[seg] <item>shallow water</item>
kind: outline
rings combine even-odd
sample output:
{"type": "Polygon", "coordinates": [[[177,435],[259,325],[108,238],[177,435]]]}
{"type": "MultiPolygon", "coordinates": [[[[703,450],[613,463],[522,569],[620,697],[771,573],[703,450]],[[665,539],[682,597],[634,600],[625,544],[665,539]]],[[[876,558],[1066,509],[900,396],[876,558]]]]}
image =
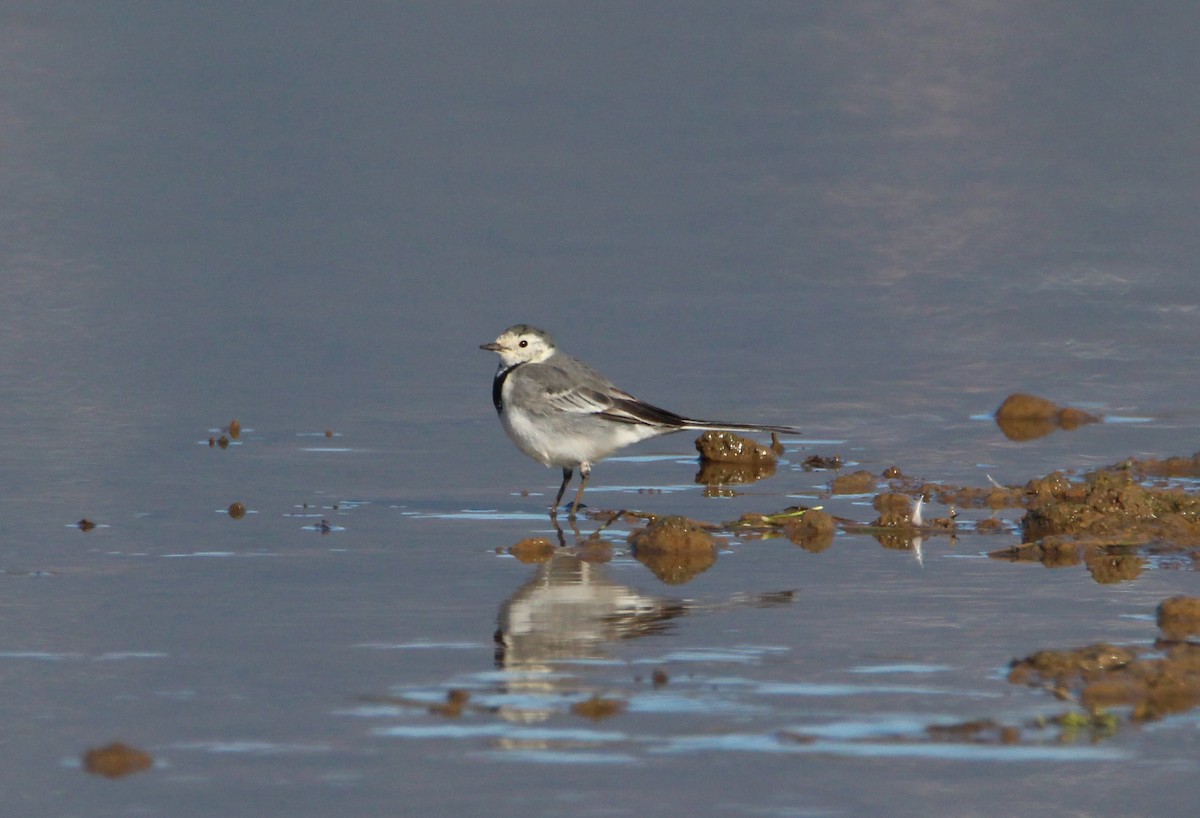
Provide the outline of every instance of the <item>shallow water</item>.
{"type": "Polygon", "coordinates": [[[589,504],[722,522],[802,502],[863,523],[876,517],[868,496],[828,495],[829,472],[802,470],[804,456],[832,455],[877,474],[890,465],[933,482],[979,486],[1200,449],[1191,364],[1199,354],[1196,209],[1200,166],[1196,10],[1143,12],[984,2],[910,6],[460,7],[432,3],[368,9],[119,4],[0,12],[0,189],[3,481],[0,497],[0,668],[7,753],[0,784],[15,812],[46,815],[372,814],[1121,815],[1177,815],[1198,797],[1195,712],[1101,736],[1032,726],[1070,705],[1005,680],[1008,661],[1043,648],[1154,640],[1154,607],[1167,596],[1200,593],[1190,557],[1153,558],[1135,580],[1102,586],[1081,565],[1054,570],[986,558],[1017,541],[1018,510],[999,510],[1000,533],[971,531],[990,512],[961,510],[959,537],[927,536],[918,552],[845,531],[816,554],[781,539],[722,538],[717,563],[684,585],[665,585],[629,554],[625,522],[605,529],[612,562],[523,565],[504,550],[527,536],[559,537],[545,512],[558,475],[524,459],[502,434],[487,397],[495,359],[476,348],[519,320],[541,325],[636,395],[688,414],[803,426],[775,476],[724,497],[704,497],[689,436],[650,440],[595,467],[589,504]],[[1105,414],[1107,422],[1019,444],[1005,439],[989,415],[1014,390],[1105,414]],[[117,739],[153,755],[154,768],[113,783],[82,772],[82,753],[117,739]],[[1023,729],[1017,744],[938,737],[934,727],[984,719],[1023,729]],[[607,719],[571,710],[595,698],[619,703],[607,719]],[[245,427],[226,450],[208,445],[234,417],[245,427]]]}

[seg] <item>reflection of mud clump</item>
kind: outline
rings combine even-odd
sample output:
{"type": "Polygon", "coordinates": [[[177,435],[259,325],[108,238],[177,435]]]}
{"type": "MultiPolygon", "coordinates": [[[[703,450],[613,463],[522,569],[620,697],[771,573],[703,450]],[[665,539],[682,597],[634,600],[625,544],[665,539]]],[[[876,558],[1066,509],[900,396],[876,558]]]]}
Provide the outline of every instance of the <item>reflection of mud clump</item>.
{"type": "Polygon", "coordinates": [[[1159,605],[1156,613],[1157,623],[1159,627],[1168,638],[1177,639],[1183,639],[1190,635],[1200,634],[1200,598],[1179,596],[1167,599],[1159,605]]]}
{"type": "Polygon", "coordinates": [[[1026,394],[1016,393],[1007,397],[995,413],[995,421],[1005,436],[1013,441],[1026,441],[1041,437],[1059,429],[1071,430],[1085,424],[1100,422],[1101,418],[1073,407],[1060,407],[1048,399],[1026,394]]]}
{"type": "Polygon", "coordinates": [[[84,755],[82,761],[84,770],[90,773],[114,779],[152,768],[153,760],[149,754],[119,742],[115,742],[103,747],[89,749],[84,755]]]}
{"type": "Polygon", "coordinates": [[[583,562],[596,563],[606,563],[611,561],[613,556],[612,544],[596,536],[591,537],[575,549],[575,556],[583,562]]]}
{"type": "Polygon", "coordinates": [[[1114,554],[1100,552],[1087,554],[1084,559],[1087,569],[1097,583],[1102,584],[1113,584],[1124,581],[1130,581],[1136,579],[1142,572],[1145,562],[1143,558],[1135,554],[1114,554]]]}
{"type": "Polygon", "coordinates": [[[696,484],[709,486],[732,485],[744,485],[773,476],[776,468],[775,461],[762,461],[746,463],[703,461],[695,478],[696,484]]]}
{"type": "Polygon", "coordinates": [[[632,548],[632,554],[663,582],[669,584],[682,584],[711,567],[717,559],[717,547],[715,539],[699,524],[682,516],[670,516],[654,520],[647,527],[636,530],[629,535],[628,541],[632,548]]]}
{"type": "Polygon", "coordinates": [[[552,558],[555,552],[555,546],[543,538],[526,538],[509,547],[508,552],[520,562],[528,564],[546,562],[552,558]]]}
{"type": "Polygon", "coordinates": [[[814,553],[826,550],[832,545],[836,530],[835,520],[831,515],[819,509],[808,509],[802,516],[788,521],[784,526],[784,532],[788,539],[805,550],[814,553]]]}
{"type": "Polygon", "coordinates": [[[1048,568],[1063,568],[1077,565],[1082,561],[1095,581],[1103,585],[1133,580],[1140,576],[1146,564],[1146,560],[1138,554],[1128,553],[1128,546],[1117,544],[1107,545],[1100,541],[1080,541],[1067,537],[1050,537],[1038,543],[1028,543],[992,552],[988,557],[1015,562],[1038,562],[1048,568]],[[1110,553],[1113,548],[1119,549],[1120,553],[1110,553]]]}
{"type": "Polygon", "coordinates": [[[1081,546],[1075,540],[1068,538],[1050,537],[1039,543],[1027,543],[990,552],[988,556],[993,559],[1015,562],[1039,562],[1047,568],[1060,568],[1078,565],[1081,560],[1080,554],[1081,546]]]}
{"type": "Polygon", "coordinates": [[[869,471],[861,470],[845,475],[840,475],[831,482],[831,493],[836,494],[867,494],[875,491],[876,479],[869,471]]]}
{"type": "Polygon", "coordinates": [[[990,719],[978,720],[945,725],[939,724],[926,726],[926,734],[932,741],[962,743],[993,744],[1014,744],[1019,742],[1021,737],[1019,727],[1000,724],[990,719]]]}

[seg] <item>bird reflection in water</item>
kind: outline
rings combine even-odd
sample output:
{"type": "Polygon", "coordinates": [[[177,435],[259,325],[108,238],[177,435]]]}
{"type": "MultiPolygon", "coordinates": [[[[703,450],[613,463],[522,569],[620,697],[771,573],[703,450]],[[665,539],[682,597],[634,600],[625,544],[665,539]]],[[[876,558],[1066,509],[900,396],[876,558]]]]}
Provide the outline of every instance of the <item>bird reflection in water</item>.
{"type": "Polygon", "coordinates": [[[616,640],[664,632],[672,621],[687,612],[687,605],[680,600],[651,596],[611,580],[603,564],[587,562],[573,555],[559,554],[540,564],[537,574],[518,589],[500,608],[495,636],[495,654],[497,667],[535,669],[557,662],[605,658],[605,645],[616,640]]]}
{"type": "Polygon", "coordinates": [[[604,564],[587,562],[569,554],[557,554],[539,565],[538,573],[521,587],[500,607],[495,635],[495,657],[497,668],[548,672],[556,662],[606,659],[608,645],[619,640],[663,633],[671,627],[675,619],[689,613],[791,604],[793,591],[758,594],[735,594],[717,603],[697,603],[650,595],[611,580],[604,564]]]}

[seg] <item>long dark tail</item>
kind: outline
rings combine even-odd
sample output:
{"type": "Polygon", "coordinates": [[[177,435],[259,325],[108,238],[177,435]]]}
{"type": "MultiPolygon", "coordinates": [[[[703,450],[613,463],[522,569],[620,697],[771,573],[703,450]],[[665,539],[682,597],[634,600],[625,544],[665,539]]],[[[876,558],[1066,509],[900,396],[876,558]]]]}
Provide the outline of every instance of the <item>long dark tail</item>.
{"type": "Polygon", "coordinates": [[[751,424],[692,419],[635,399],[615,401],[613,407],[600,415],[611,420],[628,423],[647,423],[660,426],[667,430],[724,430],[788,434],[802,434],[799,428],[790,426],[751,424]]]}
{"type": "Polygon", "coordinates": [[[789,434],[803,434],[799,427],[786,426],[732,423],[713,421],[705,421],[683,418],[684,423],[678,427],[682,430],[721,430],[789,434]]]}

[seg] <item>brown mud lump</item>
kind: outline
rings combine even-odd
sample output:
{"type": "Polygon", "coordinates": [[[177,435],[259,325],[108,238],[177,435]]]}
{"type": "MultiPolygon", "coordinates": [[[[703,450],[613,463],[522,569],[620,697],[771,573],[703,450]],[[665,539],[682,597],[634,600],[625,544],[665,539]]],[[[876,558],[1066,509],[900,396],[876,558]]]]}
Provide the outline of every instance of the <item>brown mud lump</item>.
{"type": "Polygon", "coordinates": [[[805,471],[822,470],[833,470],[840,469],[843,463],[842,459],[837,455],[827,456],[811,455],[803,460],[802,466],[805,471]]]}
{"type": "Polygon", "coordinates": [[[509,547],[508,552],[520,562],[528,564],[547,562],[552,558],[556,550],[554,545],[544,538],[526,538],[509,547]]]}
{"type": "Polygon", "coordinates": [[[460,689],[452,689],[447,692],[445,702],[430,705],[428,711],[434,715],[439,715],[449,718],[456,718],[461,716],[470,699],[470,692],[460,689]]]}
{"type": "Polygon", "coordinates": [[[912,517],[914,506],[913,500],[906,494],[890,492],[886,492],[876,495],[872,505],[881,514],[872,524],[873,526],[892,527],[913,527],[912,517]]]}
{"type": "Polygon", "coordinates": [[[1100,422],[1101,418],[1079,409],[1071,407],[1061,407],[1048,399],[1024,393],[1015,393],[1008,396],[997,409],[994,416],[997,424],[1006,438],[1019,442],[1039,438],[1059,429],[1072,430],[1082,425],[1100,422]]]}
{"type": "Polygon", "coordinates": [[[646,527],[633,531],[628,538],[633,556],[651,570],[659,579],[668,584],[683,584],[712,566],[717,558],[717,542],[701,524],[681,516],[669,516],[653,520],[646,527]]]}
{"type": "Polygon", "coordinates": [[[1081,679],[1087,681],[1113,670],[1123,668],[1131,664],[1138,657],[1134,650],[1105,643],[1100,643],[1073,650],[1045,650],[1039,651],[1021,660],[1015,660],[1011,663],[1008,681],[1015,684],[1036,685],[1051,683],[1057,686],[1064,686],[1081,679]]]}
{"type": "Polygon", "coordinates": [[[875,491],[876,479],[869,471],[860,470],[850,474],[840,475],[831,482],[831,493],[836,494],[867,494],[875,491]]]}
{"type": "Polygon", "coordinates": [[[587,699],[572,704],[570,710],[572,714],[598,721],[620,714],[626,709],[626,703],[623,699],[606,698],[595,695],[587,699]]]}
{"type": "Polygon", "coordinates": [[[836,532],[836,523],[831,515],[819,509],[809,509],[799,517],[788,521],[784,526],[784,532],[788,539],[805,550],[815,553],[825,550],[831,546],[836,532]]]}
{"type": "Polygon", "coordinates": [[[1057,473],[1038,481],[1031,481],[1027,489],[1034,502],[1021,522],[1024,540],[1030,542],[1055,535],[1119,538],[1130,544],[1157,539],[1179,544],[1194,544],[1200,542],[1200,499],[1178,491],[1153,489],[1135,482],[1129,470],[1100,470],[1088,474],[1085,481],[1074,483],[1057,473]]]}
{"type": "Polygon", "coordinates": [[[83,769],[89,773],[113,779],[150,769],[153,764],[153,759],[148,753],[120,742],[115,742],[105,746],[90,749],[83,755],[82,762],[83,769]]]}
{"type": "Polygon", "coordinates": [[[1171,714],[1184,712],[1200,705],[1200,645],[1189,642],[1175,642],[1165,645],[1159,644],[1151,648],[1123,647],[1101,644],[1065,651],[1040,651],[1023,660],[1013,662],[1008,681],[1018,684],[1047,687],[1057,696],[1068,699],[1075,698],[1095,716],[1110,707],[1131,707],[1129,718],[1135,723],[1156,720],[1171,714]]]}
{"type": "Polygon", "coordinates": [[[1158,626],[1169,639],[1182,639],[1195,634],[1200,634],[1200,597],[1179,596],[1166,599],[1157,607],[1156,616],[1158,626]]]}
{"type": "Polygon", "coordinates": [[[706,431],[697,438],[695,445],[703,461],[746,464],[766,462],[774,464],[777,458],[776,452],[769,447],[761,445],[750,439],[727,431],[706,431]]]}
{"type": "Polygon", "coordinates": [[[1130,469],[1140,476],[1175,477],[1200,477],[1200,452],[1190,456],[1174,456],[1163,459],[1131,459],[1122,465],[1130,469]]]}

